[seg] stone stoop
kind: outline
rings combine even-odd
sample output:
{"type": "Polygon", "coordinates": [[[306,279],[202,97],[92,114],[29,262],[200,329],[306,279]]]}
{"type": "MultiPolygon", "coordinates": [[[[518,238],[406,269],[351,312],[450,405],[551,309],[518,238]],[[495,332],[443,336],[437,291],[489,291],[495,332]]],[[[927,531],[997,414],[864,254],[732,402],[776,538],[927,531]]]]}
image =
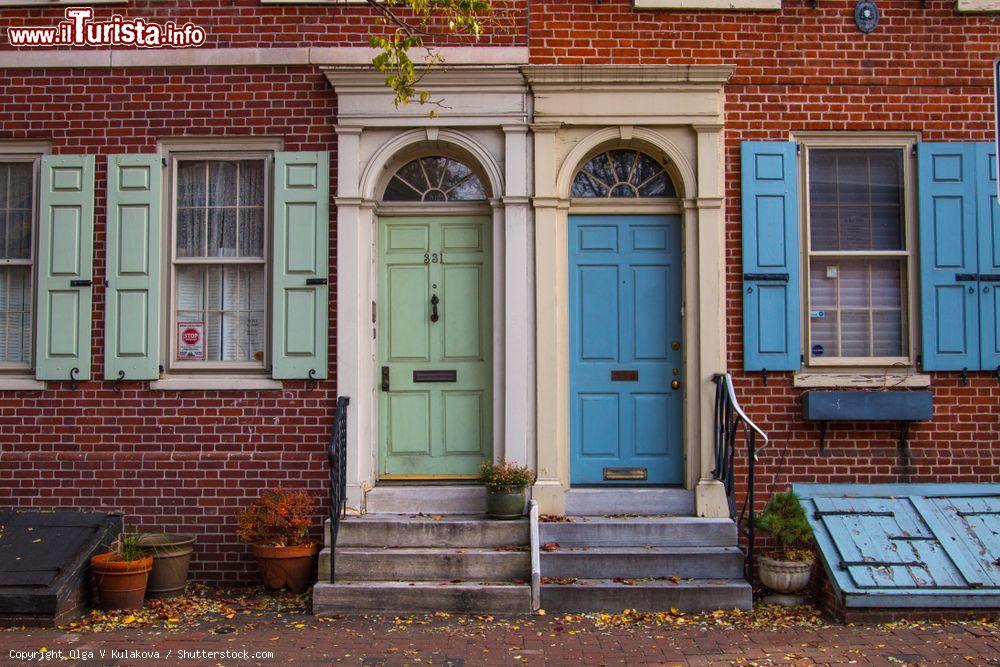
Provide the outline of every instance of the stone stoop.
{"type": "Polygon", "coordinates": [[[541,607],[554,612],[619,612],[629,609],[644,611],[663,611],[673,608],[687,612],[711,611],[718,609],[749,609],[752,605],[752,589],[743,577],[743,554],[737,545],[737,529],[732,519],[695,518],[693,516],[572,516],[568,522],[544,522],[540,524],[541,560],[541,607]]]}
{"type": "Polygon", "coordinates": [[[313,590],[313,612],[318,615],[341,613],[430,613],[440,611],[455,613],[522,614],[531,613],[529,527],[526,519],[515,521],[495,521],[471,514],[439,515],[366,514],[359,517],[348,517],[341,521],[335,554],[335,583],[330,583],[330,536],[328,523],[325,532],[325,547],[320,554],[317,583],[313,590]]]}

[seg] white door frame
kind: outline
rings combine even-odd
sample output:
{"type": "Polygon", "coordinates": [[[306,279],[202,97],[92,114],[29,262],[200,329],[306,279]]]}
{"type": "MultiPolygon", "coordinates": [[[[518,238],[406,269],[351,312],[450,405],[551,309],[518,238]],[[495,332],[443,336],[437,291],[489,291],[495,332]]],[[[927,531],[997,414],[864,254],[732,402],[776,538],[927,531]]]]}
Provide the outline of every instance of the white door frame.
{"type": "Polygon", "coordinates": [[[337,335],[336,346],[338,395],[349,396],[347,459],[347,500],[350,507],[363,510],[364,492],[375,484],[378,475],[377,346],[371,308],[378,293],[376,227],[379,198],[390,169],[399,164],[400,156],[438,150],[466,157],[486,178],[491,194],[494,254],[493,292],[494,314],[494,457],[535,466],[535,399],[533,217],[529,197],[532,149],[528,140],[528,97],[523,78],[516,68],[455,67],[432,72],[420,84],[442,103],[433,117],[428,107],[415,104],[397,110],[381,75],[357,68],[331,68],[324,71],[337,92],[337,335]]]}

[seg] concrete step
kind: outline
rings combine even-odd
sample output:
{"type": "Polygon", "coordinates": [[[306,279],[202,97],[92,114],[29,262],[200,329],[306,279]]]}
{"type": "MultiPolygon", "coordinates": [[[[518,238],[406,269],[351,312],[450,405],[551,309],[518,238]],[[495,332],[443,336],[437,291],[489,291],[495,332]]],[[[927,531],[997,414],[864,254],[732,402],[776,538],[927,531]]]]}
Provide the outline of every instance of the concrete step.
{"type": "Polygon", "coordinates": [[[752,590],[749,584],[741,579],[702,579],[682,580],[676,583],[658,580],[650,581],[636,580],[629,583],[607,579],[581,579],[571,584],[544,583],[541,588],[541,606],[549,612],[603,612],[617,613],[629,609],[654,612],[675,609],[685,612],[700,612],[721,609],[750,609],[752,605],[752,590]]]}
{"type": "Polygon", "coordinates": [[[616,577],[633,577],[638,578],[657,577],[704,578],[739,578],[743,576],[744,553],[737,547],[581,547],[575,548],[562,548],[558,551],[542,552],[540,556],[541,573],[542,577],[594,579],[612,579],[616,577]]]}
{"type": "MultiPolygon", "coordinates": [[[[399,580],[411,581],[440,580],[504,581],[530,581],[530,553],[487,549],[405,548],[384,549],[374,548],[337,548],[336,555],[336,581],[376,581],[399,580]]],[[[330,552],[328,548],[321,551],[319,559],[319,577],[320,581],[329,579],[330,552]]]]}
{"type": "Polygon", "coordinates": [[[541,543],[555,542],[564,547],[582,546],[595,547],[607,546],[720,547],[735,546],[737,542],[737,529],[732,519],[687,517],[634,517],[620,518],[598,517],[573,517],[572,522],[544,522],[539,525],[541,543]]]}
{"type": "Polygon", "coordinates": [[[397,582],[351,582],[330,584],[321,581],[313,587],[313,613],[319,615],[366,613],[398,614],[443,612],[456,613],[524,614],[531,613],[530,585],[502,584],[491,582],[472,582],[452,583],[447,581],[397,582]]]}
{"type": "Polygon", "coordinates": [[[567,516],[603,516],[619,514],[693,516],[695,512],[694,492],[681,488],[574,488],[565,493],[565,511],[567,516]]]}
{"type": "MultiPolygon", "coordinates": [[[[527,519],[512,521],[488,520],[485,516],[467,515],[418,515],[412,516],[367,514],[359,517],[347,517],[341,520],[338,535],[338,548],[349,547],[388,547],[411,548],[429,547],[450,548],[490,548],[529,544],[529,525],[527,519]]],[[[325,527],[324,545],[330,547],[329,520],[325,527]]]]}
{"type": "Polygon", "coordinates": [[[435,486],[431,485],[403,486],[384,485],[375,487],[367,492],[365,498],[365,512],[377,514],[402,514],[406,515],[419,514],[486,514],[486,491],[483,485],[465,485],[435,486]]]}

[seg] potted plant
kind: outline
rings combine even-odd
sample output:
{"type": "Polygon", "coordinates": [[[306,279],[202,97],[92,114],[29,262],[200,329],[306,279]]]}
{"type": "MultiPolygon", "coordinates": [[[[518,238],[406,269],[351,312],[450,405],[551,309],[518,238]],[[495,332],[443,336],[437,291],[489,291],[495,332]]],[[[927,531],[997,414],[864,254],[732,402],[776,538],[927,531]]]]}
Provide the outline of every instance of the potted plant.
{"type": "Polygon", "coordinates": [[[186,585],[195,536],[186,534],[152,533],[143,533],[140,537],[140,545],[154,558],[147,587],[147,598],[167,598],[182,594],[186,585]]]}
{"type": "Polygon", "coordinates": [[[480,480],[487,487],[487,512],[490,517],[498,519],[517,519],[523,515],[526,502],[525,488],[534,482],[534,475],[527,466],[520,466],[502,461],[497,464],[487,462],[483,463],[480,473],[480,480]]]}
{"type": "Polygon", "coordinates": [[[304,491],[294,491],[278,487],[263,492],[254,503],[239,514],[237,534],[240,540],[251,545],[258,562],[263,582],[267,587],[277,590],[286,586],[294,593],[304,592],[311,582],[319,546],[310,536],[309,531],[314,505],[314,498],[304,491]]]}
{"type": "Polygon", "coordinates": [[[773,495],[756,521],[756,527],[774,537],[780,545],[780,550],[770,556],[759,556],[758,561],[758,571],[761,583],[777,593],[791,595],[800,592],[808,585],[815,556],[811,547],[812,531],[802,507],[794,493],[790,491],[773,495]]]}
{"type": "Polygon", "coordinates": [[[141,545],[139,535],[122,532],[113,544],[110,552],[96,555],[91,558],[91,566],[97,588],[100,605],[103,610],[130,609],[142,609],[149,572],[152,568],[153,558],[147,554],[141,545]]]}

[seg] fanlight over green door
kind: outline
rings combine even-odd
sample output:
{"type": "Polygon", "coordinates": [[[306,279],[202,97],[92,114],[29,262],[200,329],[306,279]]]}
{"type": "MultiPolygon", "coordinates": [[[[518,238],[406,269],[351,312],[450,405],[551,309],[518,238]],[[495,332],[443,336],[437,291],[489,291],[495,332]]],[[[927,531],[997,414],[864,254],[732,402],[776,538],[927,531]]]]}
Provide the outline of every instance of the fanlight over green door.
{"type": "Polygon", "coordinates": [[[430,216],[384,217],[379,219],[379,291],[378,314],[379,363],[377,383],[380,387],[379,416],[380,475],[383,479],[475,477],[482,462],[492,457],[492,364],[491,231],[488,216],[430,216]]]}

